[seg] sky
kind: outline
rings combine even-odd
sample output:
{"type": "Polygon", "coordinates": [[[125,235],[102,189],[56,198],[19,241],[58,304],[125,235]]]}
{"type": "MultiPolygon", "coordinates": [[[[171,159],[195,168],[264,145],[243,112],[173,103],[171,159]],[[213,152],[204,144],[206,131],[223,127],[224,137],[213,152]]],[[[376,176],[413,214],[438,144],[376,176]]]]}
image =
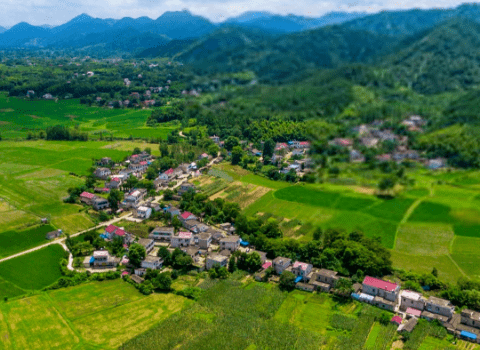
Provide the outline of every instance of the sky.
{"type": "Polygon", "coordinates": [[[100,18],[114,18],[147,16],[156,19],[165,11],[178,11],[187,9],[194,14],[203,16],[214,22],[221,22],[227,18],[236,16],[247,11],[267,11],[283,15],[290,14],[318,17],[332,11],[361,12],[375,13],[384,10],[420,8],[445,8],[454,7],[464,2],[460,0],[411,0],[399,1],[377,0],[261,0],[254,1],[241,0],[0,0],[0,26],[9,27],[23,21],[35,25],[57,25],[62,24],[83,13],[100,18]]]}

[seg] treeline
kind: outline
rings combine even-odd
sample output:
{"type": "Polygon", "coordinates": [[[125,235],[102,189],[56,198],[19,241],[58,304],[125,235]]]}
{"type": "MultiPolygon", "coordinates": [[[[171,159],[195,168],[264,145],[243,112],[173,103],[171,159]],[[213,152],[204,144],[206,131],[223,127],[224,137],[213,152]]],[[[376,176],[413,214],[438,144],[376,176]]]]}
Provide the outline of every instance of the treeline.
{"type": "Polygon", "coordinates": [[[88,141],[88,133],[79,131],[77,128],[69,128],[65,126],[59,125],[55,125],[57,126],[47,127],[46,132],[46,140],[69,141],[88,141]]]}

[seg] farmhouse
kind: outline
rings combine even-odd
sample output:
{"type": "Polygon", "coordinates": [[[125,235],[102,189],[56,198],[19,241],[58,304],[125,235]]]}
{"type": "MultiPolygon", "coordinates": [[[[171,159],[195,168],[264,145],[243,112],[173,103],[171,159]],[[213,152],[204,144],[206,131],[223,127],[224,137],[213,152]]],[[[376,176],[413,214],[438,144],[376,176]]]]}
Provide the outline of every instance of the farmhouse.
{"type": "Polygon", "coordinates": [[[192,233],[190,232],[179,232],[178,235],[175,235],[171,237],[171,247],[174,248],[181,247],[185,247],[190,245],[192,240],[192,233]]]}
{"type": "Polygon", "coordinates": [[[149,254],[154,248],[154,240],[152,239],[139,239],[139,240],[137,243],[141,245],[145,248],[147,254],[149,254]]]}
{"type": "Polygon", "coordinates": [[[180,222],[181,220],[183,224],[184,223],[187,221],[191,220],[195,220],[198,218],[195,215],[190,212],[186,211],[179,216],[180,222]]]}
{"type": "Polygon", "coordinates": [[[144,189],[139,189],[131,192],[127,195],[126,194],[125,199],[124,201],[126,206],[134,207],[138,205],[140,201],[144,198],[146,194],[146,190],[144,189]]]}
{"type": "Polygon", "coordinates": [[[159,175],[158,179],[165,181],[169,181],[174,179],[176,175],[174,174],[174,170],[171,168],[159,175]]]}
{"type": "Polygon", "coordinates": [[[171,207],[164,209],[166,213],[168,213],[172,219],[175,216],[179,216],[181,212],[180,209],[179,209],[175,207],[171,207]]]}
{"type": "Polygon", "coordinates": [[[206,262],[206,267],[204,267],[208,270],[214,267],[214,266],[225,267],[227,266],[228,262],[228,257],[217,254],[213,255],[211,255],[207,257],[206,262]]]}
{"type": "Polygon", "coordinates": [[[111,174],[111,170],[109,168],[101,167],[95,170],[94,174],[97,178],[104,179],[104,180],[108,178],[111,174]]]}
{"type": "Polygon", "coordinates": [[[163,261],[161,258],[152,256],[146,256],[146,257],[141,263],[141,267],[147,269],[161,269],[163,266],[163,261]]]}
{"type": "Polygon", "coordinates": [[[118,189],[120,186],[122,182],[120,178],[119,177],[115,177],[111,179],[111,181],[106,184],[106,187],[112,189],[118,189]]]}
{"type": "Polygon", "coordinates": [[[432,296],[430,296],[426,302],[425,306],[425,310],[421,313],[421,317],[425,319],[430,320],[436,319],[443,323],[448,321],[454,314],[455,308],[450,301],[432,296]]]}
{"type": "Polygon", "coordinates": [[[105,209],[109,207],[109,203],[107,199],[100,197],[96,197],[93,201],[93,208],[98,211],[101,210],[105,209]]]}
{"type": "Polygon", "coordinates": [[[313,265],[297,261],[293,264],[292,268],[292,272],[298,277],[300,277],[305,281],[310,273],[313,267],[313,265]]]}
{"type": "Polygon", "coordinates": [[[232,236],[225,237],[220,240],[220,249],[223,250],[228,250],[232,252],[237,250],[239,246],[240,242],[240,237],[236,235],[232,235],[232,236]]]}
{"type": "Polygon", "coordinates": [[[398,284],[381,280],[368,276],[366,276],[362,284],[362,290],[363,294],[366,294],[374,297],[373,302],[376,306],[393,311],[394,310],[400,288],[398,284]]]}
{"type": "Polygon", "coordinates": [[[273,260],[273,267],[276,273],[280,275],[281,273],[291,265],[291,259],[282,257],[278,257],[273,260]]]}
{"type": "Polygon", "coordinates": [[[112,159],[109,157],[104,157],[100,160],[99,164],[105,166],[110,165],[108,164],[112,163],[112,159]]]}
{"type": "Polygon", "coordinates": [[[50,240],[58,237],[62,234],[62,230],[57,230],[49,232],[46,235],[46,239],[50,240]]]}
{"type": "Polygon", "coordinates": [[[97,197],[93,194],[88,192],[82,192],[80,195],[80,201],[88,205],[92,205],[93,203],[94,198],[96,198],[97,197]]]}
{"type": "Polygon", "coordinates": [[[152,209],[148,207],[144,206],[140,206],[135,209],[135,215],[137,218],[146,219],[150,218],[150,217],[152,213],[152,209]]]}
{"type": "Polygon", "coordinates": [[[206,232],[202,232],[198,234],[198,244],[200,249],[207,249],[209,248],[212,241],[212,236],[210,233],[206,232]]]}
{"type": "Polygon", "coordinates": [[[148,166],[148,162],[146,161],[142,161],[138,163],[130,163],[128,167],[128,169],[136,173],[143,173],[147,170],[148,166]]]}
{"type": "Polygon", "coordinates": [[[144,282],[144,279],[141,277],[135,274],[130,276],[131,280],[135,282],[136,284],[140,284],[144,282]]]}
{"type": "Polygon", "coordinates": [[[120,262],[120,258],[110,256],[109,252],[104,250],[99,251],[94,251],[93,255],[85,258],[84,261],[84,266],[87,268],[109,268],[116,267],[120,262]]]}
{"type": "Polygon", "coordinates": [[[410,308],[416,309],[420,311],[424,309],[426,300],[425,299],[420,293],[414,292],[407,290],[401,292],[400,296],[401,306],[400,304],[400,309],[404,311],[410,308]]]}
{"type": "Polygon", "coordinates": [[[468,326],[480,329],[480,312],[475,311],[468,309],[464,309],[461,313],[461,323],[468,326]]]}
{"type": "Polygon", "coordinates": [[[317,290],[320,290],[325,292],[329,292],[331,288],[335,287],[336,282],[338,281],[339,277],[337,276],[338,272],[330,270],[325,269],[321,269],[313,272],[309,283],[315,286],[317,290]]]}
{"type": "Polygon", "coordinates": [[[166,241],[170,241],[172,236],[174,235],[174,228],[172,227],[157,227],[149,234],[149,238],[156,240],[166,241]]]}

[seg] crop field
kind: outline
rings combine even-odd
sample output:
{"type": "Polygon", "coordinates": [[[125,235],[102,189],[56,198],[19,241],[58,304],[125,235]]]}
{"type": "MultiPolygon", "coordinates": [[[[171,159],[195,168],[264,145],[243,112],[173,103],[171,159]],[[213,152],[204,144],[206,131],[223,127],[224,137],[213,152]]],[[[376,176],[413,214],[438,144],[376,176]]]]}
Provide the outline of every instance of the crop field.
{"type": "Polygon", "coordinates": [[[161,127],[151,128],[144,125],[152,111],[148,109],[135,110],[131,109],[112,109],[96,107],[89,107],[80,104],[78,99],[54,101],[42,100],[28,101],[13,97],[9,98],[4,94],[0,94],[0,131],[4,139],[25,138],[27,132],[34,132],[45,129],[50,126],[61,125],[72,127],[79,125],[80,130],[89,133],[94,138],[98,138],[100,133],[117,137],[126,138],[130,137],[147,139],[154,138],[165,138],[175,127],[167,123],[161,127]]]}
{"type": "Polygon", "coordinates": [[[184,298],[171,294],[156,294],[146,297],[142,295],[132,286],[120,280],[96,282],[61,290],[51,291],[23,299],[9,301],[0,305],[0,335],[3,339],[0,343],[0,349],[113,349],[150,328],[160,321],[179,311],[192,302],[184,298]]]}
{"type": "Polygon", "coordinates": [[[17,253],[47,242],[45,237],[48,232],[55,230],[54,226],[48,225],[43,225],[41,226],[37,226],[26,230],[20,231],[8,231],[0,233],[0,258],[12,255],[17,253]]]}
{"type": "Polygon", "coordinates": [[[18,288],[26,290],[39,290],[52,284],[61,277],[60,265],[59,264],[65,253],[64,249],[59,244],[54,244],[28,254],[17,257],[0,263],[0,278],[15,285],[18,288]]]}

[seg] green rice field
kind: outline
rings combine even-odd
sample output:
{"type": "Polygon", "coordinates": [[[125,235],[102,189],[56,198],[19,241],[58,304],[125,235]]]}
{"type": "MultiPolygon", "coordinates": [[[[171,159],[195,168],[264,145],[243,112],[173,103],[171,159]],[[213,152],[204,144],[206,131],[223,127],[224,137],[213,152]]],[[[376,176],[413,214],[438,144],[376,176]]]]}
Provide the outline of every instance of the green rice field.
{"type": "Polygon", "coordinates": [[[46,237],[46,233],[56,230],[53,226],[49,225],[41,225],[26,230],[20,231],[7,231],[0,233],[0,258],[12,255],[17,253],[47,242],[46,237]]]}

